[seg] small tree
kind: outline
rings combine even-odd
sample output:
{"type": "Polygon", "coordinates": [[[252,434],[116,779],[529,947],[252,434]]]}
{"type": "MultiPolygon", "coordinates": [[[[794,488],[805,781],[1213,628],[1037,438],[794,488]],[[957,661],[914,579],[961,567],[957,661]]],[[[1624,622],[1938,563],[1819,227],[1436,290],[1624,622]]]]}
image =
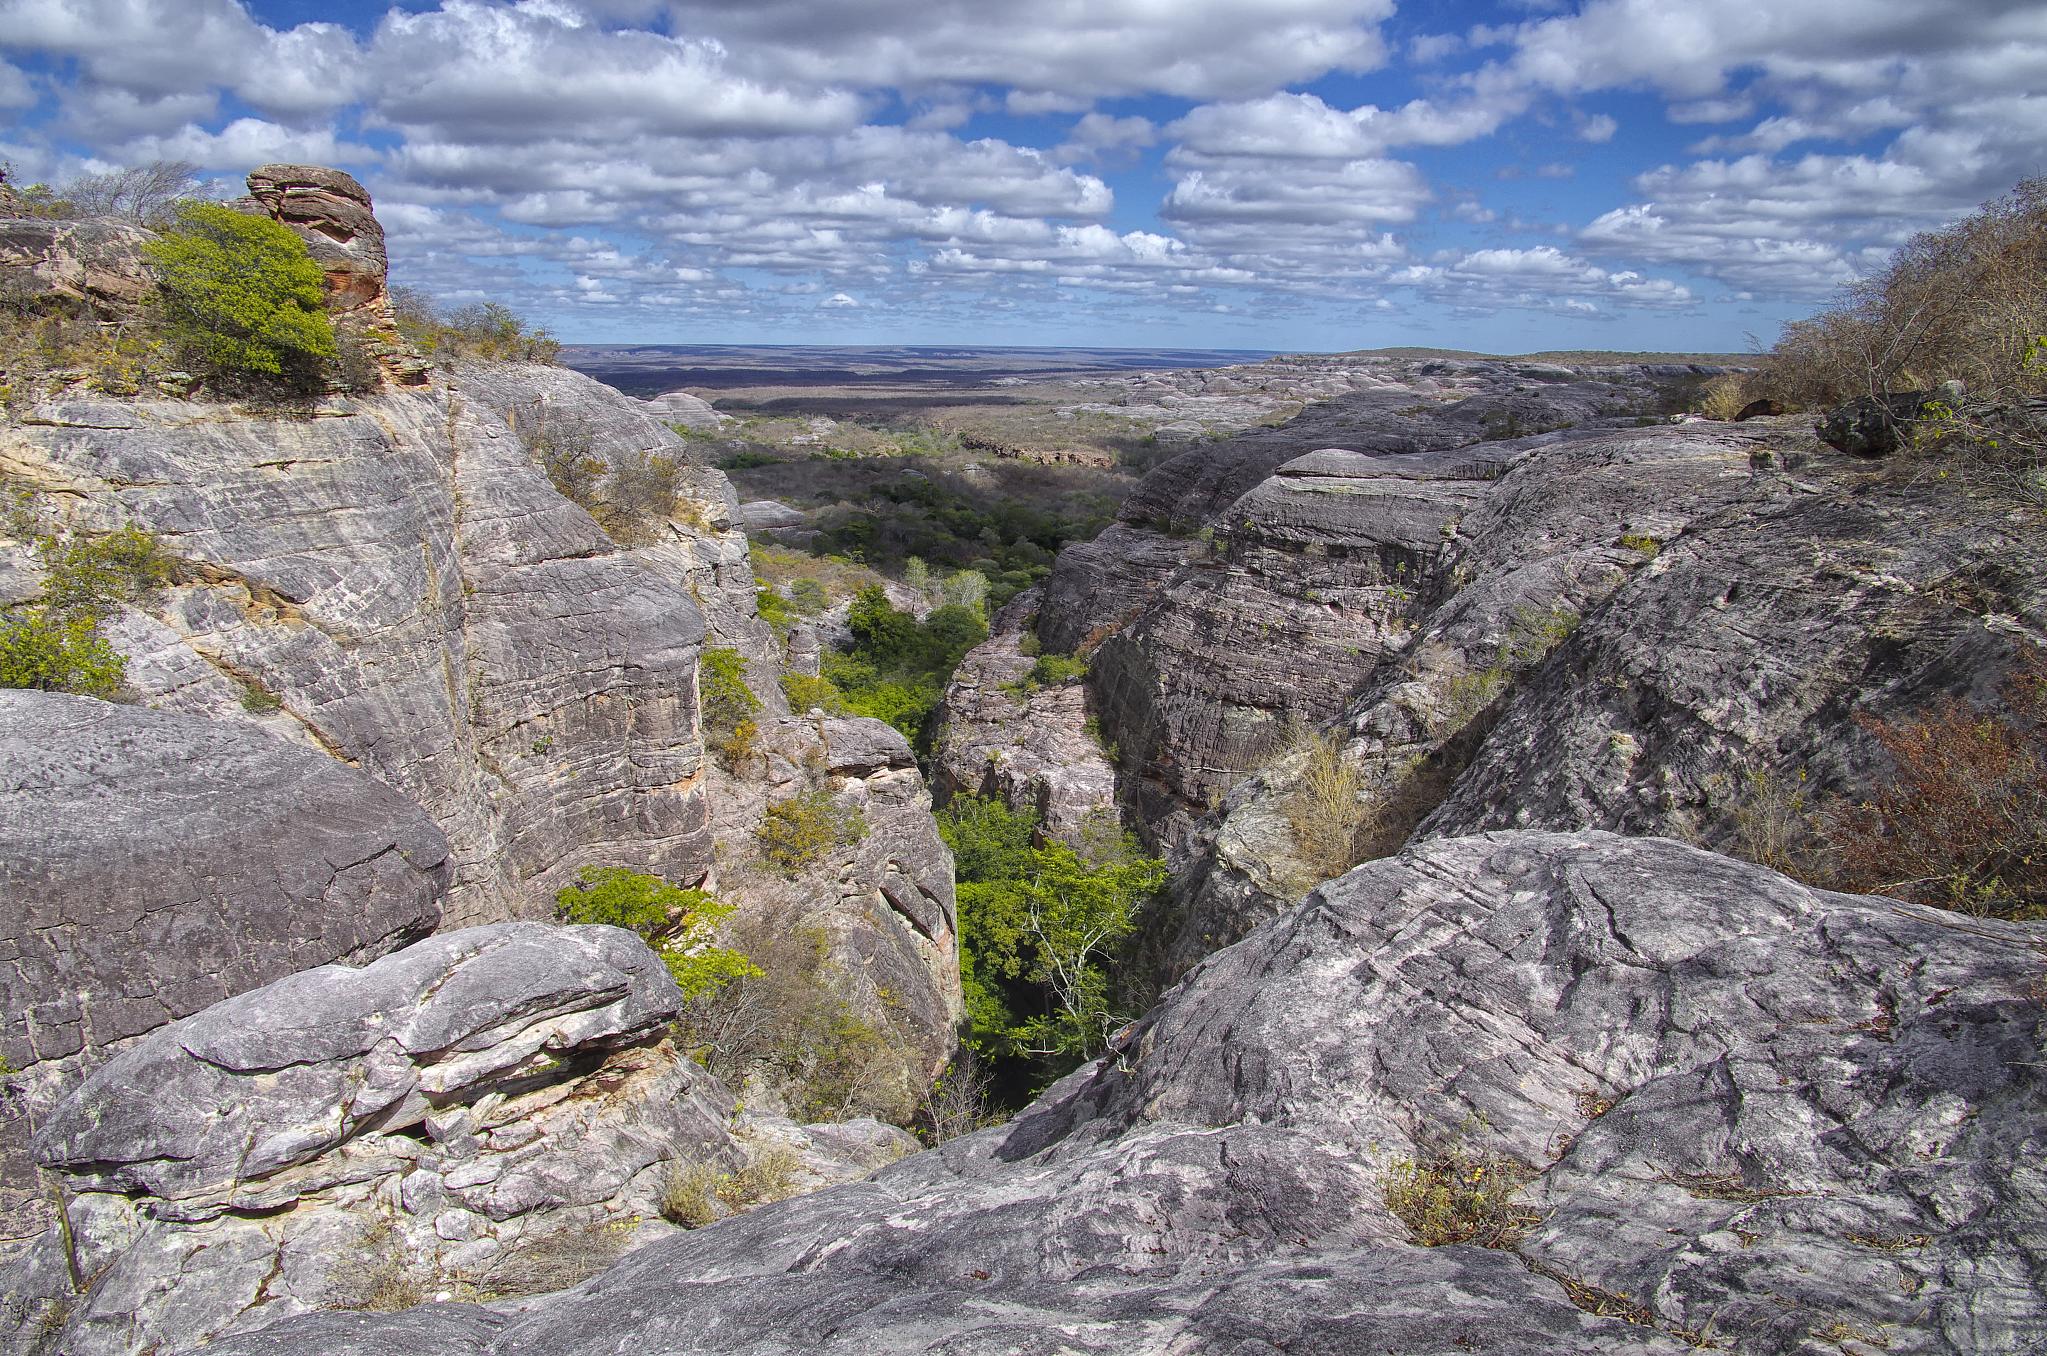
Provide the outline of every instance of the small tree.
{"type": "Polygon", "coordinates": [[[591,866],[581,869],[577,883],[556,893],[557,915],[572,924],[616,926],[637,933],[654,949],[687,999],[698,1000],[737,980],[756,977],[762,973],[742,952],[716,944],[717,927],[734,909],[701,890],[676,886],[658,877],[621,868],[591,866]]]}
{"type": "Polygon", "coordinates": [[[296,234],[279,223],[212,203],[180,203],[174,223],[163,237],[144,246],[158,282],[157,302],[168,337],[184,361],[218,379],[312,390],[321,384],[323,367],[337,353],[334,332],[323,307],[322,272],[296,234]]]}
{"type": "Polygon", "coordinates": [[[148,227],[160,227],[174,222],[179,202],[191,198],[198,188],[197,167],[189,162],[156,160],[145,164],[80,178],[60,191],[77,217],[118,216],[148,227]]]}

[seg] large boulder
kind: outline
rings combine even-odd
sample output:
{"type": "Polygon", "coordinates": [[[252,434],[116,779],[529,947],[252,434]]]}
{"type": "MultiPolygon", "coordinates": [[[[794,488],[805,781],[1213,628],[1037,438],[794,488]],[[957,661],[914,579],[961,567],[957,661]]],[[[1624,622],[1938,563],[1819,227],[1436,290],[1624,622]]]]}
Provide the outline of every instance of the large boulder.
{"type": "Polygon", "coordinates": [[[1670,1352],[1710,1345],[1762,1356],[1830,1350],[1944,1353],[2023,1350],[2047,1328],[2047,1301],[2034,1280],[2047,1257],[2036,926],[1999,924],[1809,889],[1766,871],[1665,841],[1513,832],[1436,842],[1356,870],[1199,968],[1101,1061],[1063,1081],[1014,1121],[845,1186],[648,1247],[577,1290],[516,1312],[452,1306],[376,1319],[311,1316],[215,1347],[221,1356],[394,1351],[423,1340],[449,1356],[593,1356],[625,1350],[767,1353],[1310,1351],[1436,1353],[1670,1352]],[[1407,1208],[1402,1184],[1438,1187],[1490,1246],[1419,1246],[1446,1225],[1407,1208]],[[1468,1203],[1474,1184],[1491,1189],[1491,1214],[1468,1203]]]}
{"type": "Polygon", "coordinates": [[[28,1118],[50,1109],[106,1051],[236,994],[329,961],[367,961],[433,931],[449,876],[446,840],[418,807],[373,778],[320,753],[249,727],[57,694],[0,691],[0,1014],[0,1053],[16,1071],[21,1096],[0,1126],[0,1151],[7,1155],[6,1236],[17,1239],[40,1225],[32,1175],[21,1156],[28,1118]]]}
{"type": "Polygon", "coordinates": [[[68,1233],[54,1227],[5,1271],[7,1350],[81,1355],[185,1352],[233,1326],[315,1308],[388,1306],[396,1296],[484,1295],[566,1284],[620,1252],[658,1209],[679,1161],[739,1165],[744,1156],[729,1134],[732,1098],[673,1049],[666,1033],[683,1000],[660,960],[634,935],[616,929],[513,922],[439,935],[363,967],[320,966],[223,1002],[148,1035],[104,1064],[41,1124],[35,1154],[67,1203],[68,1233]]]}
{"type": "Polygon", "coordinates": [[[1858,397],[1832,409],[1813,426],[1821,442],[1849,455],[1866,458],[1883,458],[1894,454],[1908,444],[1911,427],[1921,416],[1932,397],[1928,392],[1920,391],[1858,397]]]}
{"type": "Polygon", "coordinates": [[[383,228],[374,215],[371,195],[356,179],[342,171],[321,166],[272,164],[254,170],[245,178],[250,197],[242,201],[294,230],[324,272],[328,309],[339,317],[383,320],[388,309],[386,252],[383,228]]]}

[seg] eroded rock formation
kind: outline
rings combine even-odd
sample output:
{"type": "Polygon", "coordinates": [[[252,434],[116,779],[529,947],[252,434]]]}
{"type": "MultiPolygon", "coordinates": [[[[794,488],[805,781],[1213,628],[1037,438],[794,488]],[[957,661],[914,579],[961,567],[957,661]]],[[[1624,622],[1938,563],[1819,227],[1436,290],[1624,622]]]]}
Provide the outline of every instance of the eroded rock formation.
{"type": "Polygon", "coordinates": [[[660,961],[634,936],[617,930],[516,923],[444,933],[358,969],[336,964],[303,971],[157,1030],[110,1059],[42,1122],[34,1149],[69,1204],[69,1238],[54,1228],[4,1273],[14,1350],[73,1354],[189,1351],[253,1311],[264,1320],[315,1307],[374,1307],[450,1287],[468,1295],[519,1291],[537,1266],[584,1270],[619,1253],[644,1221],[657,1218],[666,1174],[678,1159],[734,1160],[730,1095],[673,1050],[664,1031],[682,999],[660,961]]]}
{"type": "Polygon", "coordinates": [[[845,1186],[646,1248],[582,1287],[514,1314],[452,1304],[385,1318],[305,1317],[217,1347],[226,1356],[316,1352],[399,1353],[424,1340],[450,1356],[576,1356],[629,1348],[761,1353],[1294,1350],[1512,1353],[1692,1351],[1699,1342],[1758,1355],[1864,1347],[1909,1354],[2020,1350],[2047,1329],[2047,1308],[2033,1279],[2047,1254],[2035,1140],[2041,1081],[2037,930],[1810,890],[1763,870],[1658,839],[1510,833],[1437,841],[1356,870],[1199,968],[1101,1061],[1063,1081],[1017,1120],[845,1186]],[[1521,1182],[1499,1247],[1420,1247],[1385,1195],[1403,1167],[1448,1161],[1521,1182]]]}
{"type": "Polygon", "coordinates": [[[14,1072],[0,1130],[6,1185],[0,1213],[9,1242],[41,1228],[42,1206],[25,1152],[28,1124],[49,1112],[108,1051],[231,996],[330,961],[365,962],[434,930],[448,876],[446,840],[419,808],[375,780],[326,756],[238,723],[199,719],[59,694],[0,690],[0,1054],[14,1072]]]}

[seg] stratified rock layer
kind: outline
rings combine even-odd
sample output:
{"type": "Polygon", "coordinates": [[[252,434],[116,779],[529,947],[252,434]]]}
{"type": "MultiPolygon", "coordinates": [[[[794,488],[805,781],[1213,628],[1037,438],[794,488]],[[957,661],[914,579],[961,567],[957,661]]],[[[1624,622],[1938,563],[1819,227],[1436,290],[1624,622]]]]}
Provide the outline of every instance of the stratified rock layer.
{"type": "Polygon", "coordinates": [[[513,922],[436,936],[360,969],[323,965],[223,1002],[144,1037],[102,1066],[41,1124],[36,1153],[69,1202],[70,1239],[54,1229],[5,1271],[7,1350],[72,1355],[187,1352],[223,1330],[314,1308],[382,1307],[450,1288],[470,1296],[564,1285],[621,1252],[642,1220],[655,1217],[670,1165],[680,1159],[736,1162],[729,1094],[672,1049],[664,1034],[682,999],[663,965],[636,936],[617,930],[513,922]]]}
{"type": "Polygon", "coordinates": [[[549,484],[533,448],[551,427],[574,427],[596,457],[680,451],[672,434],[616,393],[556,368],[476,367],[433,389],[333,401],[308,418],[250,413],[211,403],[70,398],[48,402],[0,430],[0,467],[62,508],[76,532],[139,525],[180,561],[176,582],[147,610],[128,609],[108,626],[135,689],[150,706],[257,724],[360,765],[419,803],[448,836],[454,875],[446,913],[454,924],[542,914],[580,866],[595,859],[695,881],[710,865],[693,672],[706,627],[696,598],[723,596],[698,580],[690,528],[660,525],[670,543],[626,550],[549,484]]]}
{"type": "Polygon", "coordinates": [[[1865,1348],[1903,1354],[2019,1351],[2047,1336],[2047,1304],[2034,1280],[2047,1257],[2047,1186],[2040,1165],[2039,931],[1811,890],[1774,874],[1666,841],[1507,832],[1431,843],[1352,872],[1197,970],[1099,1063],[1059,1084],[1015,1121],[840,1188],[649,1247],[576,1290],[514,1314],[453,1306],[378,1319],[310,1317],[216,1347],[225,1356],[396,1352],[425,1339],[450,1356],[593,1356],[625,1350],[786,1353],[1321,1351],[1431,1353],[1682,1352],[1702,1343],[1755,1355],[1865,1348]],[[1384,1200],[1389,1172],[1450,1157],[1523,1183],[1523,1224],[1497,1249],[1418,1246],[1384,1200]]]}
{"type": "Polygon", "coordinates": [[[365,961],[433,931],[448,878],[446,842],[419,808],[375,780],[324,755],[241,724],[198,719],[59,694],[0,691],[0,1015],[0,1053],[18,1074],[0,1135],[7,1163],[6,1237],[18,1237],[41,1226],[33,1176],[21,1154],[29,1118],[48,1111],[108,1049],[236,994],[331,960],[365,961]]]}

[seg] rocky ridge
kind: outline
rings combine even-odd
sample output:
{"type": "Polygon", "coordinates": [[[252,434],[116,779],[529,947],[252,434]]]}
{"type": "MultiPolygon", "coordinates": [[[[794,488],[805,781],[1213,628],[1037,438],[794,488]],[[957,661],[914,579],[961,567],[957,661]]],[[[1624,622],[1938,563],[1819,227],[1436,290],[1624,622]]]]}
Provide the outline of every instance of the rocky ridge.
{"type": "Polygon", "coordinates": [[[1702,1344],[1749,1353],[2018,1351],[2047,1335],[2047,1310],[2032,1279],[2047,1252],[2034,1105],[2041,1093],[2038,930],[1810,890],[1769,872],[1666,841],[1517,832],[1437,840],[1351,872],[1200,966],[1101,1061],[1060,1083],[1015,1122],[902,1162],[873,1177],[648,1247],[577,1289],[513,1312],[449,1304],[389,1317],[309,1316],[215,1346],[225,1356],[308,1352],[399,1353],[425,1340],[452,1356],[565,1356],[639,1348],[758,1353],[1264,1350],[1452,1352],[1685,1352],[1702,1344]],[[1407,1172],[1476,1165],[1519,1186],[1494,1246],[1421,1246],[1385,1194],[1407,1172]]]}

